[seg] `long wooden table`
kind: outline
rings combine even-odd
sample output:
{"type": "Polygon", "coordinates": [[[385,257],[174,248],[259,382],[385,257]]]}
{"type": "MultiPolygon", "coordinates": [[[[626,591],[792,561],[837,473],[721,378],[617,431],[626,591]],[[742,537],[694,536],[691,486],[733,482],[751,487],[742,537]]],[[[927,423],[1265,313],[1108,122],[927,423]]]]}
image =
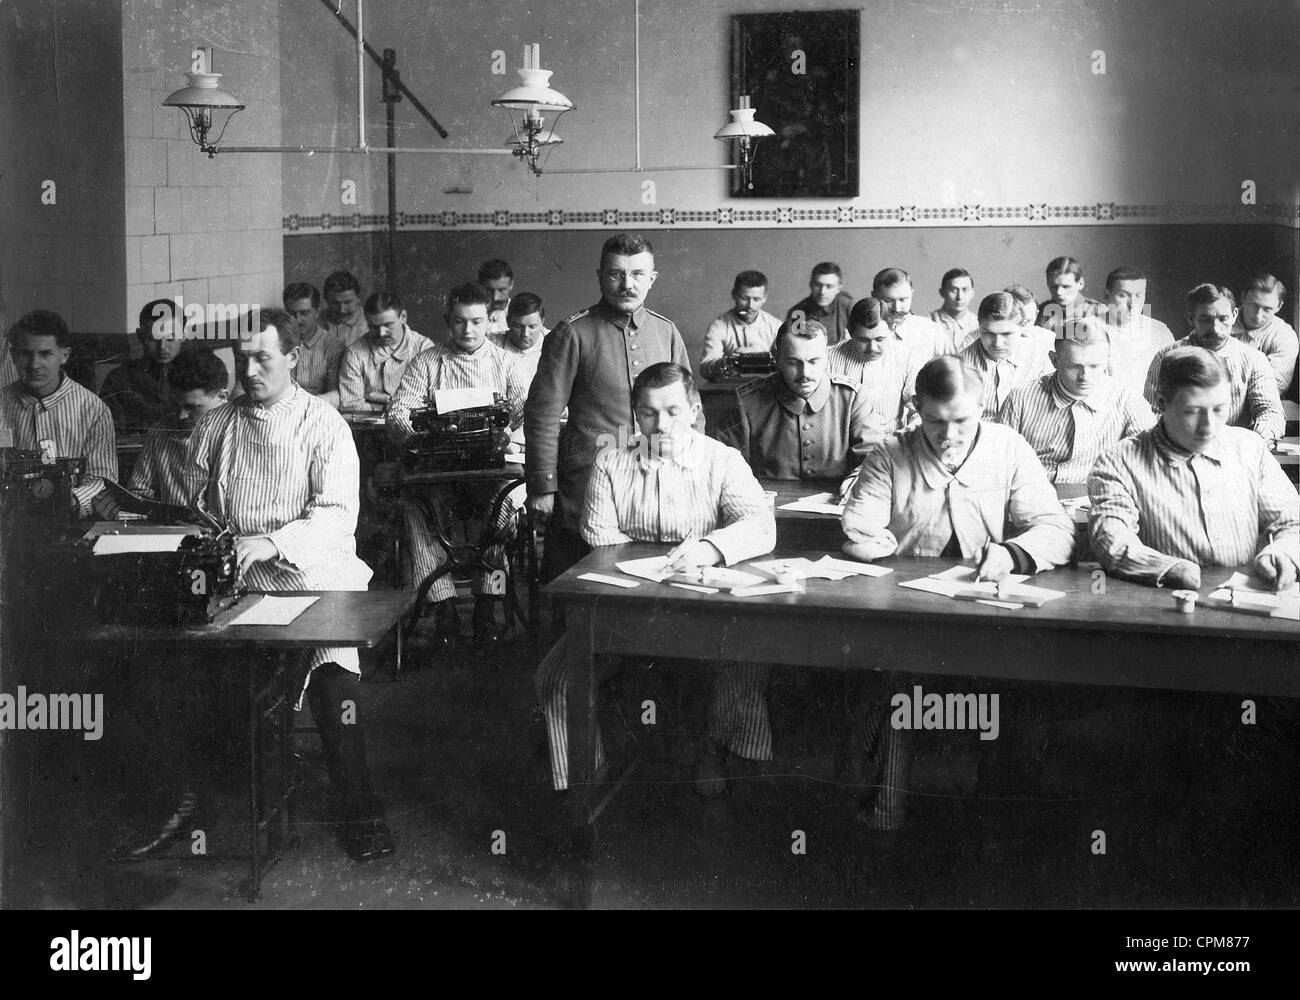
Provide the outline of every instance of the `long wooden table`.
{"type": "MultiPolygon", "coordinates": [[[[568,667],[572,671],[570,765],[574,824],[580,845],[592,843],[593,739],[596,698],[592,657],[599,655],[647,656],[705,661],[747,661],[789,666],[970,676],[1114,686],[1300,697],[1300,623],[1199,606],[1193,615],[1178,613],[1170,592],[1101,576],[1099,572],[1069,566],[1037,575],[1032,583],[1066,593],[1038,609],[1007,610],[902,588],[898,584],[951,566],[947,559],[892,558],[881,562],[894,570],[881,578],[858,576],[838,582],[807,580],[806,593],[737,598],[725,592],[705,594],[648,582],[629,590],[577,579],[588,572],[618,575],[615,562],[663,553],[665,547],[638,543],[597,549],[546,588],[567,609],[568,667]]],[[[1207,588],[1228,579],[1231,569],[1206,570],[1207,588]]],[[[778,548],[776,555],[819,557],[823,553],[778,548]]]]}
{"type": "MultiPolygon", "coordinates": [[[[106,647],[165,647],[202,653],[268,650],[285,656],[314,647],[375,648],[391,632],[396,631],[398,667],[402,654],[402,630],[396,626],[410,613],[417,596],[413,590],[388,591],[279,592],[272,596],[316,596],[320,598],[286,626],[231,625],[190,629],[101,625],[66,635],[64,641],[106,647]]],[[[233,856],[205,856],[190,860],[248,862],[250,872],[242,890],[251,903],[260,899],[261,881],[267,870],[296,842],[295,784],[291,777],[291,709],[298,692],[285,688],[284,679],[293,672],[280,669],[267,678],[255,655],[247,655],[238,660],[244,671],[248,694],[248,734],[250,753],[248,784],[248,810],[249,854],[233,856]],[[266,808],[262,726],[267,725],[279,748],[278,763],[284,779],[278,800],[266,808]]]]}

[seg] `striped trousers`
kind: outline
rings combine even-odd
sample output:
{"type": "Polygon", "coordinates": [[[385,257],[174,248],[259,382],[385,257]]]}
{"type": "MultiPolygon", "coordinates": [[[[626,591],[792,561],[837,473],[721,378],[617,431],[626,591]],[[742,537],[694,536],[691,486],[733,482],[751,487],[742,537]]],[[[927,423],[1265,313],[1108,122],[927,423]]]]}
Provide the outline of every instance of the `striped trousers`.
{"type": "MultiPolygon", "coordinates": [[[[449,557],[446,549],[436,537],[437,531],[447,536],[453,520],[452,506],[458,500],[471,504],[481,517],[486,517],[494,497],[506,484],[504,480],[471,482],[424,488],[423,500],[404,497],[396,501],[402,517],[411,561],[411,578],[407,582],[408,587],[417,587],[430,575],[445,565],[449,557]]],[[[483,526],[484,532],[491,531],[501,538],[512,532],[517,506],[508,500],[501,504],[495,524],[483,526]]],[[[483,550],[483,560],[489,567],[511,573],[504,545],[496,544],[483,550]]],[[[439,601],[455,597],[455,588],[451,573],[437,578],[428,594],[429,601],[439,601]]],[[[472,592],[477,595],[491,592],[485,588],[485,573],[480,570],[473,575],[472,592]]]]}
{"type": "Polygon", "coordinates": [[[906,815],[905,800],[908,790],[912,758],[912,730],[896,730],[890,723],[892,710],[888,702],[883,700],[868,707],[865,713],[865,733],[869,788],[875,786],[870,807],[865,815],[869,828],[885,831],[898,829],[903,825],[906,815]]]}
{"type": "MultiPolygon", "coordinates": [[[[742,663],[716,664],[705,739],[746,759],[764,761],[772,759],[772,742],[765,693],[770,668],[764,664],[742,663]]],[[[571,677],[567,663],[568,641],[562,636],[543,657],[535,674],[536,693],[546,721],[553,787],[560,791],[568,787],[569,762],[568,741],[568,696],[571,677]]],[[[594,665],[597,686],[617,669],[619,661],[613,657],[598,657],[594,665]]],[[[598,726],[595,733],[595,768],[600,769],[605,760],[598,726]]]]}

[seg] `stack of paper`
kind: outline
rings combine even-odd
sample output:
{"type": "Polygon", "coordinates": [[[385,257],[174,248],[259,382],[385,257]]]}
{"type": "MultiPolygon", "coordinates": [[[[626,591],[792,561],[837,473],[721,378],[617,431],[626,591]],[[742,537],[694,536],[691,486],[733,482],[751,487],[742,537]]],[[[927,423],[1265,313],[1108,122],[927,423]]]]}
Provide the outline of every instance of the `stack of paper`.
{"type": "Polygon", "coordinates": [[[1230,610],[1300,621],[1300,583],[1295,583],[1285,591],[1277,592],[1267,585],[1240,572],[1236,572],[1217,589],[1211,592],[1206,603],[1230,610]]]}
{"type": "Polygon", "coordinates": [[[899,586],[953,598],[972,599],[978,602],[1017,611],[1028,603],[1039,604],[1064,596],[1064,592],[1023,585],[1028,576],[1020,574],[1009,574],[1001,584],[975,581],[976,567],[957,566],[921,579],[900,582],[899,586]]]}

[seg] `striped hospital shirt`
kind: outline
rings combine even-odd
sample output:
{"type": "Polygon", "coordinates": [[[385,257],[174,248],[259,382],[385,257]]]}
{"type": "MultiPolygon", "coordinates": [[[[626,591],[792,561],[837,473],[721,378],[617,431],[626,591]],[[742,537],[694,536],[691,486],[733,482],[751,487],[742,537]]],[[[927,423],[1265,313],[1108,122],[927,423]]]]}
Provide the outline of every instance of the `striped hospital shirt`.
{"type": "Polygon", "coordinates": [[[543,327],[537,342],[530,348],[526,350],[521,350],[514,346],[508,334],[489,334],[488,339],[508,355],[514,358],[519,366],[520,374],[526,385],[530,385],[536,374],[546,336],[550,331],[543,327]]]}
{"type": "Polygon", "coordinates": [[[349,346],[367,335],[370,329],[361,308],[358,308],[350,319],[346,321],[329,321],[323,312],[318,322],[319,329],[330,334],[336,339],[341,341],[345,346],[349,346]]]}
{"type": "Polygon", "coordinates": [[[21,382],[16,381],[0,389],[0,443],[8,436],[15,448],[41,451],[40,441],[52,441],[56,457],[85,458],[85,471],[82,483],[72,491],[81,517],[89,514],[93,497],[103,489],[102,479],[116,480],[118,473],[116,442],[111,414],[108,408],[97,396],[63,373],[59,387],[45,399],[38,399],[25,391],[21,382]]]}
{"type": "Polygon", "coordinates": [[[1110,341],[1109,371],[1111,375],[1138,395],[1143,395],[1148,370],[1152,360],[1158,351],[1174,343],[1174,336],[1166,324],[1142,314],[1134,316],[1129,326],[1121,326],[1108,323],[1103,324],[1110,341]]]}
{"type": "Polygon", "coordinates": [[[891,433],[906,426],[914,412],[912,408],[916,376],[924,361],[906,349],[902,342],[895,338],[885,340],[882,356],[877,361],[867,362],[851,338],[837,344],[828,351],[828,365],[830,374],[843,376],[858,382],[871,413],[877,417],[884,433],[891,433]]]}
{"type": "Polygon", "coordinates": [[[1064,390],[1055,373],[1013,390],[998,415],[998,421],[1019,432],[1034,449],[1052,483],[1085,483],[1098,455],[1125,438],[1154,425],[1155,417],[1149,405],[1139,396],[1109,377],[1103,378],[1088,397],[1074,397],[1064,390]]]}
{"type": "Polygon", "coordinates": [[[1161,424],[1124,441],[1101,456],[1088,480],[1090,530],[1094,554],[1109,572],[1156,584],[1176,562],[1187,559],[1199,565],[1238,566],[1248,564],[1263,552],[1284,554],[1300,565],[1300,498],[1261,437],[1241,428],[1226,427],[1206,452],[1194,455],[1182,450],[1170,440],[1161,424]]]}
{"type": "Polygon", "coordinates": [[[339,411],[346,413],[383,413],[387,404],[367,400],[370,393],[385,392],[390,399],[396,391],[411,361],[419,354],[433,347],[433,343],[408,326],[401,344],[391,348],[377,346],[369,336],[349,346],[343,355],[338,382],[340,401],[339,411]]]}
{"type": "Polygon", "coordinates": [[[347,345],[338,334],[318,327],[311,342],[303,341],[299,350],[299,359],[294,371],[294,379],[303,388],[315,396],[338,388],[340,365],[347,345]]]}
{"type": "Polygon", "coordinates": [[[930,313],[929,319],[941,327],[945,341],[943,353],[956,354],[963,350],[977,338],[979,329],[977,315],[967,311],[960,321],[947,313],[942,307],[930,313]]]}
{"type": "Polygon", "coordinates": [[[176,429],[160,427],[151,431],[133,468],[128,488],[136,494],[168,504],[185,505],[190,501],[188,477],[185,472],[190,433],[176,429]]]}
{"type": "Polygon", "coordinates": [[[775,517],[756,478],[738,451],[691,430],[678,445],[680,452],[669,459],[652,459],[642,437],[621,448],[609,445],[597,455],[586,494],[580,527],[583,538],[593,546],[620,544],[632,541],[675,543],[683,541],[692,531],[719,549],[727,566],[771,551],[776,541],[775,517]]]}
{"type": "MultiPolygon", "coordinates": [[[[206,413],[192,432],[186,462],[187,496],[205,499],[209,509],[239,536],[267,536],[279,550],[280,558],[252,564],[242,581],[253,591],[318,590],[365,590],[372,571],[356,554],[354,537],[359,501],[359,461],[349,426],[333,408],[294,384],[284,399],[267,408],[245,397],[206,413]]],[[[310,655],[311,668],[331,661],[353,672],[360,672],[356,649],[316,648],[310,655]]]]}
{"type": "Polygon", "coordinates": [[[991,421],[995,419],[1013,390],[1054,372],[1049,356],[1037,343],[1027,338],[1018,338],[1010,356],[1002,361],[994,361],[984,350],[982,341],[978,338],[958,355],[960,359],[976,368],[984,378],[981,399],[983,419],[991,421]]]}
{"type": "Polygon", "coordinates": [[[486,341],[471,355],[452,346],[438,344],[417,356],[411,363],[390,403],[387,415],[388,435],[398,444],[405,444],[414,434],[410,416],[412,411],[432,406],[434,390],[479,388],[491,389],[505,397],[509,405],[511,429],[521,425],[528,389],[516,360],[492,342],[486,341]]]}
{"type": "Polygon", "coordinates": [[[1297,359],[1300,354],[1300,341],[1295,330],[1286,321],[1275,315],[1267,323],[1255,330],[1246,330],[1239,316],[1231,334],[1237,340],[1262,352],[1268,360],[1277,379],[1279,392],[1285,392],[1297,374],[1297,359]]]}
{"type": "MultiPolygon", "coordinates": [[[[1229,425],[1252,429],[1262,437],[1272,439],[1284,436],[1285,420],[1275,375],[1266,358],[1260,351],[1230,337],[1216,353],[1228,374],[1231,395],[1229,425]]],[[[1200,346],[1192,334],[1156,352],[1149,368],[1143,396],[1154,407],[1156,402],[1158,377],[1161,361],[1166,354],[1180,346],[1200,346]]]]}

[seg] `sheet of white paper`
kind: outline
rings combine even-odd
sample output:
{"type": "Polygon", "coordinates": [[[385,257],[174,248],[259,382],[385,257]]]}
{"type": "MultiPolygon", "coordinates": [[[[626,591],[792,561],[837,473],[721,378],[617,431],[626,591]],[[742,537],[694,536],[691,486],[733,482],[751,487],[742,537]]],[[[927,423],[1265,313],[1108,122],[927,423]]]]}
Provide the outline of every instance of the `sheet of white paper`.
{"type": "Polygon", "coordinates": [[[735,588],[731,591],[732,596],[740,597],[769,595],[773,594],[798,592],[798,586],[793,584],[769,583],[735,588]]]}
{"type": "Polygon", "coordinates": [[[264,595],[261,600],[233,618],[228,624],[233,625],[289,625],[309,607],[320,599],[316,596],[279,597],[264,595]]]}
{"type": "Polygon", "coordinates": [[[176,552],[185,535],[176,533],[166,534],[153,534],[134,533],[130,534],[103,534],[96,538],[92,553],[96,556],[131,553],[160,552],[176,552]]]}
{"type": "Polygon", "coordinates": [[[697,592],[710,594],[719,593],[718,588],[708,587],[682,583],[671,583],[670,586],[697,592]]]}
{"type": "Polygon", "coordinates": [[[842,580],[854,574],[848,572],[840,571],[805,558],[792,558],[771,560],[749,563],[750,567],[771,575],[775,579],[786,572],[793,572],[806,579],[825,579],[833,581],[842,580]]]}
{"type": "Polygon", "coordinates": [[[824,492],[806,497],[781,505],[779,509],[790,511],[820,513],[834,515],[842,515],[845,505],[833,503],[834,497],[830,492],[824,492]]]}
{"type": "MultiPolygon", "coordinates": [[[[931,577],[927,577],[909,581],[901,581],[898,586],[952,598],[959,590],[968,589],[975,585],[941,580],[931,577]]],[[[991,593],[996,596],[996,590],[991,593]]]]}
{"type": "Polygon", "coordinates": [[[822,566],[838,572],[875,577],[883,576],[893,572],[893,568],[872,564],[840,559],[827,555],[818,560],[814,565],[822,566]]]}
{"type": "Polygon", "coordinates": [[[661,582],[664,575],[664,570],[668,561],[666,556],[656,556],[632,560],[627,560],[616,563],[616,567],[619,571],[629,575],[655,582],[661,582]]]}
{"type": "Polygon", "coordinates": [[[639,583],[632,581],[596,573],[587,573],[579,576],[578,579],[586,581],[601,583],[628,589],[639,587],[639,583]]]}
{"type": "Polygon", "coordinates": [[[978,599],[975,603],[1011,610],[1022,610],[1025,606],[1022,604],[986,599],[978,599]]]}
{"type": "MultiPolygon", "coordinates": [[[[931,579],[954,582],[964,582],[975,583],[976,567],[958,565],[944,571],[930,575],[931,579]]],[[[1020,574],[1009,574],[1004,580],[1009,584],[1019,584],[1028,579],[1028,575],[1020,574]]]]}
{"type": "Polygon", "coordinates": [[[494,401],[494,389],[469,388],[467,389],[447,389],[434,391],[434,404],[438,414],[444,414],[462,409],[487,406],[491,406],[494,401]]]}
{"type": "MultiPolygon", "coordinates": [[[[1231,590],[1235,589],[1272,595],[1277,595],[1276,591],[1261,581],[1256,580],[1246,574],[1239,572],[1235,572],[1224,583],[1220,584],[1220,588],[1231,590]]],[[[1296,582],[1284,595],[1289,596],[1300,596],[1300,582],[1296,582]]]]}

